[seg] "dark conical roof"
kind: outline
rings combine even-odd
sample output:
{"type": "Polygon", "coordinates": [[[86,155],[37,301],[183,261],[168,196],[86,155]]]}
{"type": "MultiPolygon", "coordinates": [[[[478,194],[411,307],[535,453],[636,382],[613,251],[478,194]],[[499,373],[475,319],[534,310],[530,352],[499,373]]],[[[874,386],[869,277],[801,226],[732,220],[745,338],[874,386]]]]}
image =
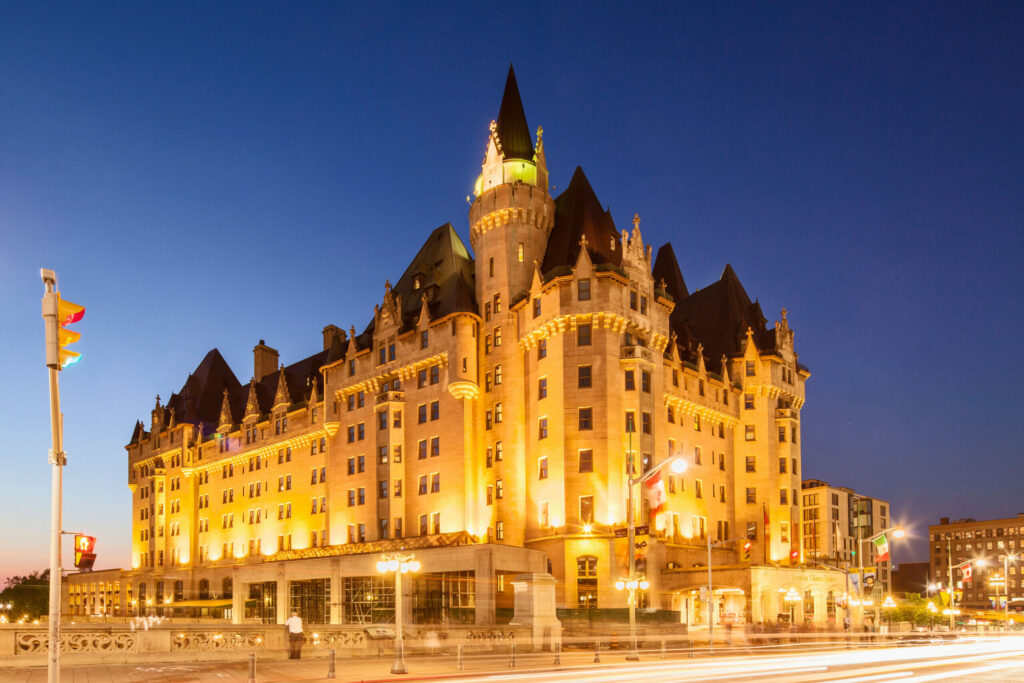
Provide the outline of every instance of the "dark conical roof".
{"type": "Polygon", "coordinates": [[[592,262],[596,264],[609,263],[621,265],[621,249],[617,243],[619,236],[610,213],[603,209],[600,202],[581,168],[577,166],[569,185],[555,201],[555,224],[550,234],[541,272],[546,273],[557,267],[576,264],[580,248],[580,238],[585,236],[592,262]]]}
{"type": "MultiPolygon", "coordinates": [[[[187,380],[179,392],[172,395],[167,405],[168,409],[174,407],[177,421],[195,424],[206,423],[215,425],[219,423],[224,388],[232,395],[242,394],[242,388],[236,377],[218,350],[215,348],[210,350],[187,380]]],[[[244,394],[242,398],[244,404],[244,394]]]]}
{"type": "Polygon", "coordinates": [[[534,149],[531,135],[523,107],[513,68],[510,66],[497,122],[497,133],[506,159],[521,159],[532,161],[534,157],[534,149]]]}
{"type": "Polygon", "coordinates": [[[665,283],[666,290],[677,303],[688,296],[688,291],[671,243],[665,243],[658,251],[653,268],[653,278],[657,284],[662,279],[665,283]]]}

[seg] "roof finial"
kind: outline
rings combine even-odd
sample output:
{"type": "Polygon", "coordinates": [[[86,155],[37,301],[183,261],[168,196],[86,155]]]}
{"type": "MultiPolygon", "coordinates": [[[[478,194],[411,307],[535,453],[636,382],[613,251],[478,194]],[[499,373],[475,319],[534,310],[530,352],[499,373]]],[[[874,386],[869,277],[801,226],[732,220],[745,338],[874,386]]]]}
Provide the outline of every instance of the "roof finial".
{"type": "Polygon", "coordinates": [[[585,248],[588,246],[588,242],[585,234],[581,235],[579,240],[579,244],[581,248],[585,248]]]}
{"type": "Polygon", "coordinates": [[[638,213],[635,213],[634,218],[633,216],[633,221],[634,231],[639,230],[640,221],[641,221],[640,217],[638,213]]]}
{"type": "Polygon", "coordinates": [[[788,312],[787,310],[784,306],[781,310],[781,317],[783,322],[788,322],[788,317],[787,319],[788,312]]]}

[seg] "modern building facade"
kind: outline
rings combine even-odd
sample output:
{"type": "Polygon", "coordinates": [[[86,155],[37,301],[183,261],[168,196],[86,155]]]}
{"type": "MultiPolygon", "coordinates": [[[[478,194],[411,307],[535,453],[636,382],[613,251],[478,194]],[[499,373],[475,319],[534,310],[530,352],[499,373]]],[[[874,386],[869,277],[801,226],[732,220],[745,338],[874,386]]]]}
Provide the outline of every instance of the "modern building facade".
{"type": "Polygon", "coordinates": [[[889,502],[859,494],[850,488],[833,486],[821,480],[807,479],[802,482],[803,551],[806,560],[854,570],[860,566],[856,553],[863,552],[863,566],[872,568],[875,584],[882,593],[888,593],[892,590],[891,553],[887,559],[878,562],[875,550],[867,540],[892,527],[889,502]],[[862,548],[858,549],[859,539],[863,539],[862,548]]]}
{"type": "Polygon", "coordinates": [[[976,609],[1004,609],[1005,601],[1009,598],[1009,611],[1024,612],[1024,578],[1022,570],[1021,554],[1024,550],[1024,512],[1015,517],[980,521],[969,518],[951,521],[941,517],[940,524],[929,526],[931,580],[943,590],[948,590],[951,575],[958,606],[976,609]],[[961,568],[970,563],[969,575],[961,568]]]}
{"type": "MultiPolygon", "coordinates": [[[[793,606],[780,600],[787,582],[816,572],[802,563],[800,534],[801,413],[808,370],[800,364],[785,311],[771,325],[727,264],[717,282],[690,292],[669,244],[655,251],[643,241],[638,215],[628,230],[618,230],[580,168],[557,198],[550,193],[542,132],[530,133],[514,76],[510,71],[498,117],[491,124],[469,216],[469,247],[450,224],[435,228],[398,278],[383,283],[383,295],[363,331],[326,326],[319,352],[286,366],[263,340],[254,348],[252,377],[244,383],[214,348],[165,404],[158,399],[147,426],[138,421],[128,445],[127,482],[132,494],[133,567],[121,579],[123,608],[229,610],[233,619],[283,620],[284,604],[304,611],[308,619],[346,622],[387,618],[387,607],[358,604],[360,594],[388,598],[387,585],[371,568],[381,552],[412,548],[430,579],[409,589],[419,618],[489,622],[511,604],[510,578],[520,572],[549,572],[556,580],[559,607],[625,607],[615,582],[627,573],[626,508],[629,459],[638,477],[676,456],[689,465],[681,475],[664,470],[636,490],[637,568],[651,581],[640,602],[700,619],[699,575],[680,570],[707,563],[707,542],[714,542],[713,564],[729,568],[743,586],[715,586],[717,614],[768,621],[793,606]],[[642,488],[665,501],[653,517],[642,488]],[[747,537],[754,542],[748,557],[739,548],[747,537]]],[[[826,571],[808,594],[821,620],[839,585],[826,571]]]]}

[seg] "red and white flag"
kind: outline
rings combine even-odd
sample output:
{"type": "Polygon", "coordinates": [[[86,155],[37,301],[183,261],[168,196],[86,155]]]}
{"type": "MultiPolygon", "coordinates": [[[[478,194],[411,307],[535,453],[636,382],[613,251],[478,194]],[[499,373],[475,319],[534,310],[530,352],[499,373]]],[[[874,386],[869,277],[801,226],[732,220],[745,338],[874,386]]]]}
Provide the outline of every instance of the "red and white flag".
{"type": "Polygon", "coordinates": [[[972,567],[970,562],[966,562],[958,567],[961,572],[963,576],[963,581],[972,581],[972,567]]]}
{"type": "Polygon", "coordinates": [[[662,472],[659,470],[648,479],[646,483],[646,493],[650,511],[652,518],[663,511],[666,501],[666,491],[664,482],[662,479],[662,472]]]}

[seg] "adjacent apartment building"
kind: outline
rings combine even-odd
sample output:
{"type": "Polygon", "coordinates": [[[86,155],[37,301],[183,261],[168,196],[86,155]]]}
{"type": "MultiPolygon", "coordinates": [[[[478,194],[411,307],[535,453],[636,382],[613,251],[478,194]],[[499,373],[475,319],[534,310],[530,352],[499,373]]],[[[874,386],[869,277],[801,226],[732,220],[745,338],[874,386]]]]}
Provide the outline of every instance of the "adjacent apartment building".
{"type": "Polygon", "coordinates": [[[815,562],[853,570],[860,566],[856,553],[863,552],[863,566],[874,568],[874,583],[884,593],[889,593],[892,587],[891,556],[879,562],[874,547],[866,541],[891,527],[890,508],[889,502],[859,494],[850,488],[833,486],[816,478],[802,481],[802,532],[804,556],[808,562],[815,562]],[[858,550],[859,539],[863,539],[862,548],[858,550]]]}
{"type": "Polygon", "coordinates": [[[951,521],[941,517],[940,524],[929,526],[931,580],[946,591],[950,582],[950,564],[952,564],[952,580],[955,591],[959,591],[958,604],[963,607],[981,609],[1002,608],[1008,598],[1010,611],[1022,611],[1024,604],[1024,577],[1021,573],[1022,568],[1021,555],[1024,550],[1024,513],[1019,513],[1016,517],[979,521],[969,518],[951,521]],[[965,569],[969,562],[970,570],[965,569]]]}
{"type": "Polygon", "coordinates": [[[241,379],[214,348],[164,403],[158,398],[147,423],[136,422],[127,446],[126,482],[131,493],[132,567],[116,573],[72,575],[70,607],[78,612],[201,614],[275,622],[297,608],[310,623],[356,623],[393,618],[393,583],[373,571],[381,552],[416,552],[423,571],[408,585],[413,620],[489,623],[512,602],[511,577],[524,572],[552,574],[560,607],[625,607],[627,597],[614,583],[627,573],[629,547],[625,538],[628,459],[638,477],[676,456],[689,465],[681,475],[664,470],[636,490],[637,568],[651,583],[641,603],[675,611],[694,624],[707,614],[698,590],[706,582],[707,542],[725,542],[714,549],[716,614],[767,622],[794,611],[781,597],[799,593],[809,619],[834,618],[837,584],[802,564],[800,533],[801,413],[809,370],[800,364],[786,311],[771,324],[727,264],[718,282],[690,291],[669,243],[654,251],[643,239],[638,215],[628,230],[619,230],[579,167],[561,195],[551,196],[542,131],[530,132],[514,75],[510,70],[497,119],[490,124],[468,220],[469,246],[449,223],[431,231],[403,271],[382,284],[382,295],[360,330],[327,325],[318,352],[286,365],[263,340],[254,348],[251,378],[241,379]],[[652,517],[642,487],[665,504],[652,517]],[[739,547],[748,537],[754,546],[746,556],[739,547]]]}

